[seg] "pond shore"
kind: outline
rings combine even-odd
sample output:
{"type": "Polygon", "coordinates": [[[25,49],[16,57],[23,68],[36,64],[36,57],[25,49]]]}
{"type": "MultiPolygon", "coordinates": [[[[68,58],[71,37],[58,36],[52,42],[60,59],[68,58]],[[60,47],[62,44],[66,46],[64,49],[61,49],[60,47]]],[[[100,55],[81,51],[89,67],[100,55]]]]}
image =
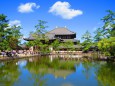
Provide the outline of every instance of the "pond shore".
{"type": "Polygon", "coordinates": [[[19,54],[16,56],[9,57],[7,56],[2,57],[4,56],[0,56],[0,61],[11,60],[20,59],[32,57],[39,56],[41,55],[36,54],[32,55],[34,54],[29,54],[27,55],[23,54],[19,54]]]}
{"type": "Polygon", "coordinates": [[[115,60],[113,57],[112,59],[110,58],[105,57],[95,58],[92,52],[87,53],[77,52],[72,52],[68,51],[70,52],[66,52],[62,51],[64,52],[54,52],[47,54],[42,54],[38,53],[34,54],[18,54],[15,56],[7,57],[9,56],[4,56],[4,57],[0,55],[0,61],[4,61],[7,60],[5,61],[10,60],[21,59],[25,58],[38,57],[43,56],[47,56],[51,58],[55,58],[59,57],[60,59],[69,60],[81,60],[81,61],[85,60],[89,60],[94,61],[94,60],[99,61],[115,61],[115,60]]]}
{"type": "Polygon", "coordinates": [[[27,52],[18,54],[18,53],[14,55],[8,56],[6,55],[2,56],[4,55],[0,55],[0,60],[4,60],[13,59],[11,58],[15,59],[28,57],[41,56],[45,56],[49,55],[47,56],[52,55],[53,59],[55,57],[68,58],[82,58],[80,57],[86,56],[90,57],[91,55],[91,53],[82,53],[82,51],[53,51],[49,53],[32,52],[33,53],[27,52]]]}

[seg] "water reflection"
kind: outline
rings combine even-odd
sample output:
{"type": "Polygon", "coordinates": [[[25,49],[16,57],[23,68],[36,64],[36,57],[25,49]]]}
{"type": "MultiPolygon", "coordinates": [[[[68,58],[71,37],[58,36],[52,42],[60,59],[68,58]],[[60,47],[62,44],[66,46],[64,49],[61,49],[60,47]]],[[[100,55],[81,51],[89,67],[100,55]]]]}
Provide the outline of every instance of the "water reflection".
{"type": "Polygon", "coordinates": [[[53,58],[57,58],[58,57],[63,59],[64,58],[70,58],[71,60],[71,58],[75,59],[79,59],[84,56],[80,55],[75,55],[71,54],[73,55],[69,54],[65,55],[61,54],[63,55],[50,55],[49,57],[52,61],[53,58]]]}
{"type": "Polygon", "coordinates": [[[20,61],[16,62],[16,65],[20,65],[18,66],[22,67],[26,66],[27,62],[27,60],[18,60],[20,61]]]}
{"type": "Polygon", "coordinates": [[[0,63],[0,65],[3,65],[1,66],[0,67],[0,86],[11,86],[17,81],[19,76],[20,76],[20,72],[17,65],[15,65],[16,61],[12,61],[14,62],[4,62],[0,63]]]}
{"type": "Polygon", "coordinates": [[[52,59],[52,56],[49,60],[49,58],[39,59],[40,58],[36,59],[35,58],[31,59],[31,62],[29,59],[30,62],[27,63],[26,68],[30,71],[36,73],[43,73],[52,74],[56,77],[59,77],[57,76],[62,77],[67,77],[65,76],[75,71],[75,67],[74,66],[75,62],[72,61],[72,62],[67,61],[66,63],[64,60],[59,61],[56,57],[56,59],[52,59]]]}
{"type": "Polygon", "coordinates": [[[31,86],[114,86],[115,84],[115,63],[99,62],[94,62],[86,61],[82,62],[78,61],[73,61],[68,60],[66,61],[61,59],[60,61],[58,58],[53,59],[55,58],[53,57],[48,58],[46,57],[41,57],[37,58],[31,58],[27,59],[10,61],[0,62],[0,86],[24,86],[22,85],[31,86]]]}
{"type": "Polygon", "coordinates": [[[105,63],[104,65],[103,63],[97,71],[96,74],[97,80],[98,78],[99,84],[100,84],[104,86],[115,86],[115,63],[105,63]]]}

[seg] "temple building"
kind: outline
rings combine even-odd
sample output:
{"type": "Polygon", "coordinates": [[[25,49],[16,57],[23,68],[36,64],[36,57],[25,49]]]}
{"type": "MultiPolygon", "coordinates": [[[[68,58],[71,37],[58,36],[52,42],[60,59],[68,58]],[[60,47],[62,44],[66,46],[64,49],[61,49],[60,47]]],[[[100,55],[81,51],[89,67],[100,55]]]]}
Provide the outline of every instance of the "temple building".
{"type": "MultiPolygon", "coordinates": [[[[77,44],[79,41],[80,40],[75,39],[76,37],[76,33],[72,31],[71,31],[66,27],[54,27],[56,28],[46,33],[45,36],[48,38],[49,42],[50,43],[51,43],[57,39],[61,42],[66,42],[70,41],[74,43],[75,46],[73,47],[78,47],[77,44]]],[[[35,38],[31,36],[29,38],[25,38],[23,39],[27,41],[31,41],[35,40],[35,38]]]]}
{"type": "MultiPolygon", "coordinates": [[[[48,41],[52,41],[56,39],[59,39],[63,42],[71,41],[76,44],[76,43],[79,41],[75,39],[76,37],[76,33],[69,30],[68,28],[64,27],[56,27],[56,28],[46,33],[45,36],[50,40],[48,41]]],[[[31,36],[28,38],[24,38],[24,40],[29,41],[35,40],[35,38],[31,36]]]]}

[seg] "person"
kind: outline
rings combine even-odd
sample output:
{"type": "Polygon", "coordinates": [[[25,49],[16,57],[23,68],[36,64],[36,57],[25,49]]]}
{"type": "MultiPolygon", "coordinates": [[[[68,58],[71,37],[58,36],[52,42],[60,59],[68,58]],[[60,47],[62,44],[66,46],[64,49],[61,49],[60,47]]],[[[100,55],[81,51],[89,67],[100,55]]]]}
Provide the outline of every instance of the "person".
{"type": "Polygon", "coordinates": [[[5,51],[3,51],[1,52],[3,57],[5,56],[5,51]]]}
{"type": "Polygon", "coordinates": [[[12,53],[10,52],[6,52],[6,54],[8,57],[12,57],[12,53]]]}

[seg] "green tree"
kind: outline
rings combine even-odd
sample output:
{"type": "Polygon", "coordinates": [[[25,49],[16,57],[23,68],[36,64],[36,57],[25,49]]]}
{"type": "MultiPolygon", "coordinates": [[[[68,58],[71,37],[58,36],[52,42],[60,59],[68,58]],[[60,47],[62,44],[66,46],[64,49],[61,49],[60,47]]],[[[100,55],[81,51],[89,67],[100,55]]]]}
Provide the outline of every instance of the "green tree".
{"type": "Polygon", "coordinates": [[[115,12],[111,11],[112,10],[107,10],[108,14],[102,18],[102,20],[104,24],[102,28],[102,31],[101,32],[99,31],[103,36],[103,38],[104,39],[100,40],[99,41],[97,44],[98,47],[101,52],[106,56],[115,56],[114,52],[115,50],[115,39],[114,41],[115,37],[115,12]]]}
{"type": "Polygon", "coordinates": [[[91,35],[89,31],[86,31],[84,35],[83,34],[82,39],[87,41],[89,42],[93,41],[91,39],[91,35]]]}
{"type": "Polygon", "coordinates": [[[39,48],[42,53],[46,53],[49,52],[48,41],[48,40],[45,34],[47,32],[46,29],[48,26],[46,26],[47,22],[46,21],[38,20],[38,24],[36,26],[35,24],[36,32],[35,31],[34,36],[36,40],[33,41],[36,43],[37,47],[39,47],[39,48]]]}
{"type": "Polygon", "coordinates": [[[29,41],[27,44],[28,46],[32,46],[37,47],[37,50],[35,51],[39,51],[43,53],[44,51],[44,53],[49,52],[49,48],[48,45],[49,47],[48,43],[48,39],[45,34],[47,32],[46,29],[48,26],[46,26],[47,21],[46,23],[46,21],[38,20],[38,24],[36,26],[35,24],[36,31],[35,32],[31,32],[30,34],[30,38],[31,36],[34,40],[33,41],[29,41]]]}
{"type": "Polygon", "coordinates": [[[99,41],[103,38],[102,30],[103,29],[99,28],[93,33],[95,33],[94,40],[94,42],[98,42],[99,41]]]}
{"type": "Polygon", "coordinates": [[[9,26],[8,20],[6,18],[8,17],[2,14],[0,14],[0,50],[6,50],[17,49],[18,46],[20,42],[20,37],[21,39],[22,35],[20,31],[21,27],[19,26],[14,26],[16,25],[12,26],[9,26]]]}
{"type": "Polygon", "coordinates": [[[106,37],[115,37],[115,12],[111,11],[112,10],[107,10],[108,14],[102,18],[103,23],[104,21],[104,26],[102,27],[103,29],[103,33],[105,36],[106,37]]]}
{"type": "Polygon", "coordinates": [[[33,38],[34,33],[34,32],[31,31],[29,34],[29,38],[32,38],[34,39],[31,41],[26,42],[26,46],[29,47],[34,46],[35,42],[34,44],[34,41],[32,41],[36,38],[33,38]]]}
{"type": "Polygon", "coordinates": [[[15,25],[9,28],[6,29],[9,30],[7,38],[8,43],[10,48],[13,49],[18,49],[19,45],[21,41],[20,38],[21,40],[22,35],[20,31],[22,28],[19,26],[15,26],[15,25]]]}
{"type": "Polygon", "coordinates": [[[114,54],[115,48],[115,37],[111,37],[108,39],[105,38],[98,42],[98,45],[97,45],[99,49],[102,53],[104,53],[105,56],[115,56],[115,52],[114,54]]]}
{"type": "Polygon", "coordinates": [[[58,50],[59,50],[60,43],[59,40],[56,39],[51,45],[51,48],[52,46],[55,51],[58,50]]]}
{"type": "Polygon", "coordinates": [[[61,45],[65,46],[63,47],[69,51],[69,50],[73,51],[71,50],[75,50],[74,45],[75,44],[71,41],[66,41],[68,42],[65,42],[61,45]]]}
{"type": "Polygon", "coordinates": [[[82,38],[84,41],[82,44],[84,48],[83,49],[84,52],[87,52],[90,48],[92,44],[92,41],[90,32],[86,31],[86,32],[82,37],[82,38]]]}
{"type": "Polygon", "coordinates": [[[43,35],[47,32],[46,29],[48,26],[44,25],[48,23],[47,22],[42,20],[38,20],[38,24],[36,25],[35,26],[36,30],[36,34],[44,36],[43,35]]]}
{"type": "Polygon", "coordinates": [[[0,50],[6,50],[8,46],[8,44],[6,40],[6,37],[7,33],[6,29],[8,26],[8,20],[6,18],[8,17],[3,14],[0,14],[0,50]]]}

